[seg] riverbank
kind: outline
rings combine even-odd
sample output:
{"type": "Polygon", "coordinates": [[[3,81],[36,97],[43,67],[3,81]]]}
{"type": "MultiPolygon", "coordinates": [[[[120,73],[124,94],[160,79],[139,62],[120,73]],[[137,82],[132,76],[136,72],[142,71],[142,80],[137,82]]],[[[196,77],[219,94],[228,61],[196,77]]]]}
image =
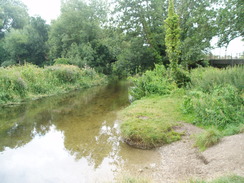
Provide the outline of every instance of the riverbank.
{"type": "Polygon", "coordinates": [[[24,101],[57,94],[67,92],[78,89],[87,88],[94,86],[101,85],[107,83],[107,78],[103,75],[97,73],[94,69],[90,68],[85,68],[81,69],[76,66],[70,65],[59,65],[49,66],[44,68],[40,68],[30,64],[22,66],[16,66],[5,68],[0,68],[0,104],[8,104],[19,103],[24,101]]]}
{"type": "Polygon", "coordinates": [[[144,149],[150,149],[161,146],[164,144],[168,144],[173,142],[179,140],[184,133],[178,132],[175,130],[181,125],[178,121],[182,121],[187,117],[180,112],[180,106],[182,99],[172,96],[173,97],[161,96],[150,96],[152,97],[147,97],[133,103],[129,107],[122,111],[120,117],[124,121],[121,125],[121,131],[125,142],[134,147],[144,149]]]}
{"type": "Polygon", "coordinates": [[[154,70],[148,71],[141,76],[134,78],[134,86],[131,90],[132,97],[137,100],[129,107],[122,112],[122,119],[121,130],[124,140],[129,144],[139,148],[148,149],[179,140],[181,135],[174,130],[177,125],[177,121],[184,121],[206,129],[206,132],[196,137],[196,145],[203,151],[207,148],[219,142],[222,137],[236,134],[244,132],[244,115],[243,111],[244,97],[243,89],[244,67],[239,67],[223,69],[207,68],[200,68],[192,70],[189,74],[190,82],[186,83],[184,88],[177,88],[175,82],[171,77],[163,66],[157,65],[154,70]],[[189,119],[182,120],[185,115],[189,119]]]}
{"type": "MultiPolygon", "coordinates": [[[[152,151],[153,157],[146,157],[152,160],[147,164],[141,164],[137,168],[135,165],[126,167],[125,170],[130,175],[141,178],[144,177],[148,180],[155,182],[175,183],[187,181],[192,178],[197,179],[211,180],[223,175],[235,174],[240,176],[244,176],[244,161],[243,157],[244,147],[244,121],[243,104],[244,100],[243,96],[243,67],[237,67],[224,69],[206,68],[193,69],[189,75],[191,83],[186,83],[185,88],[175,88],[175,83],[167,74],[168,71],[161,66],[157,66],[153,71],[148,71],[140,77],[134,78],[134,82],[135,86],[132,90],[135,99],[139,99],[121,113],[121,133],[123,138],[126,143],[135,147],[143,149],[149,149],[155,147],[152,151]]],[[[242,178],[236,180],[230,179],[225,182],[241,182],[242,178]]],[[[193,183],[202,181],[189,181],[193,183]]]]}
{"type": "Polygon", "coordinates": [[[185,123],[176,130],[179,131],[184,132],[185,136],[182,136],[182,140],[157,148],[153,150],[154,157],[143,157],[150,159],[150,162],[130,165],[127,165],[124,169],[123,175],[127,175],[122,179],[131,181],[126,182],[136,183],[138,182],[151,183],[241,183],[244,179],[244,159],[243,155],[244,149],[244,133],[222,138],[220,142],[216,145],[207,149],[206,151],[200,152],[194,145],[194,141],[192,136],[200,133],[204,130],[193,125],[185,123]]]}

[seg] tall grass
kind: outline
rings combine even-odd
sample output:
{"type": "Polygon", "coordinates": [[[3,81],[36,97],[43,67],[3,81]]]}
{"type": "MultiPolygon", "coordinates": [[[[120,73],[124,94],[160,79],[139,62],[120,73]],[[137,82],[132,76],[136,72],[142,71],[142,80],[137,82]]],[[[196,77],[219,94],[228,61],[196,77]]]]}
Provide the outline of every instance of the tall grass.
{"type": "Polygon", "coordinates": [[[5,68],[0,68],[0,104],[15,102],[19,102],[25,99],[39,97],[45,95],[51,95],[68,91],[80,88],[84,88],[106,83],[106,79],[105,76],[100,75],[90,68],[86,68],[80,69],[78,67],[70,65],[58,65],[42,68],[32,65],[28,64],[23,66],[16,66],[5,68]]]}
{"type": "Polygon", "coordinates": [[[222,86],[231,85],[238,89],[239,91],[243,91],[244,89],[244,66],[238,66],[236,67],[230,67],[222,69],[214,68],[213,67],[201,68],[193,69],[190,76],[191,78],[191,82],[190,86],[191,90],[192,88],[205,92],[210,92],[212,91],[214,87],[221,85],[222,86]]]}
{"type": "Polygon", "coordinates": [[[197,143],[199,147],[203,149],[218,142],[219,136],[231,135],[242,132],[244,124],[244,67],[237,67],[222,69],[213,68],[209,67],[210,68],[200,68],[192,70],[191,75],[191,83],[188,87],[188,91],[185,97],[183,105],[183,109],[185,113],[192,114],[195,118],[195,124],[208,128],[215,128],[216,131],[210,129],[207,133],[200,135],[197,139],[197,143]],[[216,132],[220,131],[221,135],[216,132]]]}

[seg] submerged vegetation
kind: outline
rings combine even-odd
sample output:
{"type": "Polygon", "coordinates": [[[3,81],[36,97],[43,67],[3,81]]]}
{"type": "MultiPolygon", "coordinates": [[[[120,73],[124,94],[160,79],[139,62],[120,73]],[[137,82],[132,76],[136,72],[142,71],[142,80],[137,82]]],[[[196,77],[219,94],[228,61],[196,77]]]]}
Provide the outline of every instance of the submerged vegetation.
{"type": "Polygon", "coordinates": [[[11,103],[16,102],[20,102],[27,99],[36,98],[42,96],[52,95],[54,94],[61,93],[76,89],[85,88],[97,85],[105,84],[107,82],[106,77],[100,74],[96,73],[94,69],[88,68],[88,67],[81,69],[76,66],[68,65],[59,65],[49,66],[44,68],[40,68],[33,65],[28,64],[23,66],[16,66],[5,68],[0,68],[0,104],[11,103]]]}

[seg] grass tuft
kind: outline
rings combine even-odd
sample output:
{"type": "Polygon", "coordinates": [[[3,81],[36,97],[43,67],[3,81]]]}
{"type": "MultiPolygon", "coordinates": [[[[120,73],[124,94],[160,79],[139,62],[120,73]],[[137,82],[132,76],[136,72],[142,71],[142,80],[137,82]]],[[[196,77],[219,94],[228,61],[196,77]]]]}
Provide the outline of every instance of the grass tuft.
{"type": "Polygon", "coordinates": [[[190,180],[186,182],[188,183],[243,183],[244,181],[244,177],[239,176],[235,175],[229,175],[227,176],[223,176],[214,180],[210,181],[196,180],[190,180]]]}
{"type": "Polygon", "coordinates": [[[199,146],[200,151],[202,151],[206,150],[206,148],[210,147],[216,144],[220,141],[221,137],[222,137],[220,132],[216,129],[215,128],[211,128],[206,131],[196,136],[195,135],[196,140],[195,144],[198,148],[199,146]]]}

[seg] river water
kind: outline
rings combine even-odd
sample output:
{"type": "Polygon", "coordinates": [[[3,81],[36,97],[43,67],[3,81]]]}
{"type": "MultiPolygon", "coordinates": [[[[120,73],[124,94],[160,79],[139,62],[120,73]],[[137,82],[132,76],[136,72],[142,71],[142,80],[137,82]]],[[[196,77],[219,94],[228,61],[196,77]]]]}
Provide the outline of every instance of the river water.
{"type": "Polygon", "coordinates": [[[68,94],[43,98],[38,100],[15,106],[0,108],[0,182],[5,183],[45,183],[54,183],[59,182],[76,183],[111,182],[115,181],[116,177],[131,171],[137,172],[138,168],[145,166],[155,166],[150,159],[155,152],[151,151],[144,151],[132,148],[123,143],[120,136],[119,127],[118,112],[129,104],[128,85],[124,83],[118,83],[106,86],[90,88],[85,90],[72,92],[68,94]]]}

